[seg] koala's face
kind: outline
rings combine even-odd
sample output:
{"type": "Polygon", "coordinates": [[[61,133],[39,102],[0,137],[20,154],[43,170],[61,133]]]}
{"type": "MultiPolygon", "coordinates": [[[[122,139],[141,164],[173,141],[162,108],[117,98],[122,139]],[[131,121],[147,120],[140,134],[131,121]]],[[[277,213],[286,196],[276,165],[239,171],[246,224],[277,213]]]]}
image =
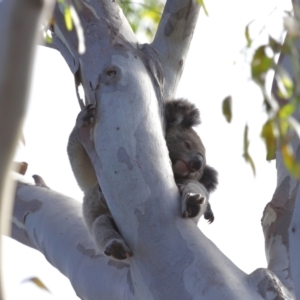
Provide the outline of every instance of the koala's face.
{"type": "Polygon", "coordinates": [[[205,149],[202,142],[200,138],[195,131],[191,128],[186,129],[179,126],[174,126],[168,130],[166,134],[166,140],[170,158],[172,163],[173,170],[175,178],[201,179],[202,174],[206,164],[205,153],[205,149]]]}

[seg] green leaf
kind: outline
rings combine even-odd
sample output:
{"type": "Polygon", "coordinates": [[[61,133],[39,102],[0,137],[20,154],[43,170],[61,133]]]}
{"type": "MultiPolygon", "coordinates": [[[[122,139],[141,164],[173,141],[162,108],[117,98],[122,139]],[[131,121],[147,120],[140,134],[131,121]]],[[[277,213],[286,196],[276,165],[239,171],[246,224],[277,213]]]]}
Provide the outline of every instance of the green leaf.
{"type": "Polygon", "coordinates": [[[69,6],[66,6],[64,12],[64,17],[67,30],[70,31],[73,29],[73,24],[71,15],[71,11],[69,6]]]}
{"type": "Polygon", "coordinates": [[[252,77],[254,80],[261,81],[263,75],[273,67],[273,58],[268,57],[266,53],[266,49],[268,46],[263,45],[265,46],[261,46],[256,50],[251,63],[251,69],[252,77]]]}
{"type": "Polygon", "coordinates": [[[156,11],[146,10],[145,10],[141,12],[141,17],[144,18],[148,18],[152,20],[155,20],[156,19],[158,15],[156,11]]]}
{"type": "Polygon", "coordinates": [[[49,44],[51,44],[53,39],[52,38],[49,34],[46,33],[45,38],[44,38],[46,43],[49,44]]]}
{"type": "Polygon", "coordinates": [[[227,96],[223,101],[222,106],[222,110],[223,114],[225,117],[228,123],[230,123],[232,118],[232,98],[231,96],[227,96]]]}
{"type": "Polygon", "coordinates": [[[287,118],[293,114],[295,110],[295,107],[294,103],[289,103],[281,107],[279,111],[278,110],[278,114],[279,118],[283,120],[287,118]]]}
{"type": "Polygon", "coordinates": [[[137,1],[127,0],[116,0],[121,7],[126,17],[134,32],[149,36],[149,42],[153,37],[155,32],[160,21],[162,12],[164,6],[162,1],[158,0],[145,0],[141,2],[137,1]]]}
{"type": "Polygon", "coordinates": [[[49,289],[48,289],[40,279],[36,277],[33,277],[26,279],[22,282],[31,282],[33,283],[40,288],[49,292],[50,293],[49,289]]]}
{"type": "Polygon", "coordinates": [[[293,151],[292,147],[288,144],[283,144],[281,147],[282,157],[283,155],[283,161],[287,169],[296,179],[300,179],[300,165],[296,160],[293,151]]]}
{"type": "Polygon", "coordinates": [[[64,18],[66,27],[68,31],[71,31],[73,28],[73,24],[72,19],[70,6],[67,0],[57,0],[61,5],[64,9],[64,18]]]}
{"type": "Polygon", "coordinates": [[[289,74],[283,70],[282,69],[278,69],[278,71],[275,77],[278,89],[277,94],[281,99],[285,99],[287,100],[291,98],[294,92],[294,86],[293,82],[289,76],[289,74]]]}
{"type": "Polygon", "coordinates": [[[208,14],[208,12],[204,3],[204,0],[197,0],[198,2],[202,7],[206,16],[210,16],[208,14]]]}
{"type": "Polygon", "coordinates": [[[246,125],[244,131],[244,151],[243,155],[246,161],[247,162],[249,163],[252,169],[252,170],[255,177],[256,171],[253,159],[252,158],[249,153],[249,147],[248,130],[248,125],[246,125]]]}
{"type": "Polygon", "coordinates": [[[287,135],[288,131],[289,127],[290,129],[290,125],[289,123],[286,119],[282,120],[280,119],[279,125],[280,127],[280,134],[282,138],[283,136],[283,138],[287,135]]]}
{"type": "Polygon", "coordinates": [[[247,43],[247,47],[250,47],[252,43],[252,39],[250,37],[249,28],[250,24],[248,24],[245,28],[245,36],[247,43]]]}
{"type": "Polygon", "coordinates": [[[262,129],[261,136],[264,139],[267,151],[267,155],[266,159],[268,160],[272,160],[275,159],[276,155],[276,142],[275,127],[274,120],[272,119],[270,120],[268,120],[264,125],[262,129]]]}

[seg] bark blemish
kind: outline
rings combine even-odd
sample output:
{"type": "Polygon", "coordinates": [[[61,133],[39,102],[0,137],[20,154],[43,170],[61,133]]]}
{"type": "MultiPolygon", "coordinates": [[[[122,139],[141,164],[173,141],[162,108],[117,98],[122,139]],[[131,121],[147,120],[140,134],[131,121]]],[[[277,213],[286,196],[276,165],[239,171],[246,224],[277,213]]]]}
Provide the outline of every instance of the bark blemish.
{"type": "Polygon", "coordinates": [[[132,164],[130,162],[130,158],[126,150],[122,147],[120,147],[118,151],[118,156],[117,154],[118,160],[119,162],[124,163],[126,164],[129,170],[132,170],[133,168],[132,164]]]}
{"type": "Polygon", "coordinates": [[[101,20],[100,19],[95,9],[90,5],[86,2],[84,1],[83,0],[81,4],[83,4],[97,20],[101,20]]]}
{"type": "Polygon", "coordinates": [[[129,287],[131,293],[134,295],[134,288],[132,279],[131,275],[130,270],[128,270],[127,275],[127,283],[129,287]]]}
{"type": "Polygon", "coordinates": [[[182,58],[179,62],[179,66],[182,67],[183,65],[183,60],[182,58]]]}
{"type": "Polygon", "coordinates": [[[299,157],[300,153],[300,145],[298,145],[296,152],[296,157],[299,157]]]}
{"type": "Polygon", "coordinates": [[[287,176],[281,183],[277,188],[274,193],[273,198],[267,205],[264,211],[263,216],[261,221],[264,229],[270,226],[277,218],[282,216],[287,208],[289,201],[290,180],[291,179],[287,176]]]}
{"type": "MultiPolygon", "coordinates": [[[[118,65],[110,63],[104,68],[99,76],[99,82],[103,93],[109,93],[114,92],[117,90],[121,91],[125,91],[127,87],[126,78],[124,81],[124,75],[122,70],[118,65]]],[[[121,57],[120,55],[117,57],[121,57]]]]}
{"type": "Polygon", "coordinates": [[[262,223],[263,227],[268,226],[269,226],[274,222],[276,221],[277,217],[276,211],[273,208],[270,203],[266,206],[261,222],[262,220],[262,223]]]}
{"type": "Polygon", "coordinates": [[[272,258],[276,260],[276,259],[280,257],[280,263],[277,259],[276,266],[278,269],[279,267],[281,271],[285,273],[286,277],[287,278],[288,278],[288,274],[289,264],[289,256],[286,243],[284,241],[282,236],[280,235],[275,235],[270,238],[269,244],[272,249],[274,249],[273,251],[271,260],[269,262],[269,268],[270,266],[271,270],[273,265],[272,258]],[[285,272],[283,271],[286,270],[285,272]]]}
{"type": "Polygon", "coordinates": [[[100,76],[100,82],[104,84],[109,85],[115,84],[120,80],[122,76],[122,72],[120,68],[117,66],[113,66],[110,66],[104,69],[100,76]]]}
{"type": "Polygon", "coordinates": [[[270,300],[280,300],[289,299],[287,290],[284,287],[278,279],[274,273],[267,269],[260,268],[260,269],[255,270],[254,272],[249,275],[248,279],[251,284],[251,285],[256,286],[258,294],[260,294],[261,295],[263,299],[270,300]]]}
{"type": "Polygon", "coordinates": [[[92,259],[96,259],[102,257],[104,257],[104,255],[100,254],[96,254],[96,253],[95,249],[87,249],[80,243],[78,243],[76,248],[79,252],[86,256],[90,257],[92,259]]]}
{"type": "Polygon", "coordinates": [[[27,217],[30,213],[34,213],[38,211],[42,208],[43,204],[40,200],[36,199],[35,199],[28,201],[21,200],[17,201],[14,214],[15,217],[20,223],[25,224],[26,219],[27,217]]]}
{"type": "Polygon", "coordinates": [[[120,270],[126,268],[127,268],[129,267],[130,266],[125,263],[121,261],[117,261],[112,259],[109,259],[108,265],[111,266],[112,266],[120,270]]]}
{"type": "Polygon", "coordinates": [[[290,182],[290,177],[288,176],[286,176],[284,180],[281,183],[276,189],[273,196],[272,203],[278,206],[284,206],[288,201],[290,197],[289,197],[291,185],[290,182]]]}
{"type": "Polygon", "coordinates": [[[186,6],[179,10],[175,13],[171,13],[169,18],[165,26],[165,34],[166,36],[170,36],[176,28],[178,21],[182,20],[183,18],[186,22],[188,20],[191,10],[192,5],[193,5],[192,1],[188,1],[186,6]]]}

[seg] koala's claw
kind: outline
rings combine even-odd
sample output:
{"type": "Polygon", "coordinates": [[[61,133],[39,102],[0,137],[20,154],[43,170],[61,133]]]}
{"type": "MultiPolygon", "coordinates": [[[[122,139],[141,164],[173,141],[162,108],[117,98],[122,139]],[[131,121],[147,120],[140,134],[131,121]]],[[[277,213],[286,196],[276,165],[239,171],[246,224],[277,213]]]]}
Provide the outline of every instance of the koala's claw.
{"type": "Polygon", "coordinates": [[[182,200],[182,217],[185,218],[192,218],[196,217],[199,213],[201,208],[201,203],[202,205],[205,201],[205,199],[201,194],[195,193],[186,193],[182,200]]]}
{"type": "Polygon", "coordinates": [[[93,104],[89,104],[80,112],[77,118],[77,126],[80,127],[87,126],[91,124],[93,124],[95,116],[95,108],[93,104]]]}
{"type": "Polygon", "coordinates": [[[209,205],[208,203],[207,208],[204,214],[204,218],[209,221],[208,222],[210,225],[214,220],[214,216],[210,203],[209,205]]]}
{"type": "Polygon", "coordinates": [[[204,217],[208,222],[210,225],[214,220],[214,216],[211,210],[209,209],[211,211],[206,211],[204,215],[204,217]]]}
{"type": "Polygon", "coordinates": [[[127,246],[123,240],[119,239],[114,239],[110,241],[109,241],[105,247],[104,253],[108,256],[112,256],[114,258],[119,260],[123,260],[132,256],[132,253],[127,246]]]}

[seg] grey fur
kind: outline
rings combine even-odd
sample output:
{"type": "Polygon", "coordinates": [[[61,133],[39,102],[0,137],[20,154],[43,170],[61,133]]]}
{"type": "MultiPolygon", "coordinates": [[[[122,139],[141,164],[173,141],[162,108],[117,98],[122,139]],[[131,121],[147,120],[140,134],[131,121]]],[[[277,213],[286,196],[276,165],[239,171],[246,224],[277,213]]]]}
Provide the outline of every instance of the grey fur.
{"type": "Polygon", "coordinates": [[[209,203],[201,203],[202,198],[208,199],[208,195],[205,197],[203,190],[199,184],[204,186],[208,193],[214,191],[218,183],[216,170],[206,164],[206,159],[205,148],[199,136],[192,127],[193,126],[200,124],[200,112],[193,104],[184,99],[180,99],[169,101],[166,105],[165,109],[166,127],[166,140],[170,158],[172,162],[174,177],[177,184],[182,195],[182,203],[183,217],[195,218],[197,222],[202,214],[211,224],[214,220],[214,216],[209,203]]]}
{"type": "MultiPolygon", "coordinates": [[[[186,100],[175,100],[167,103],[165,107],[166,131],[166,140],[169,151],[170,158],[172,162],[175,180],[179,188],[181,194],[182,210],[182,216],[192,218],[196,221],[204,214],[205,218],[212,222],[213,216],[208,200],[209,193],[217,186],[217,174],[215,170],[208,166],[206,166],[205,149],[200,138],[193,129],[192,126],[200,123],[200,115],[197,108],[186,100]],[[176,168],[176,164],[179,160],[179,170],[181,166],[189,172],[183,176],[176,168]]],[[[72,169],[78,184],[84,193],[83,206],[83,215],[88,228],[98,247],[101,252],[116,259],[126,259],[133,254],[121,236],[117,227],[113,219],[99,185],[97,179],[93,166],[87,153],[80,139],[80,132],[84,127],[93,125],[95,109],[92,105],[88,105],[78,115],[75,126],[70,135],[67,150],[72,169]]],[[[120,153],[119,159],[123,160],[127,158],[124,153],[120,153]]]]}

